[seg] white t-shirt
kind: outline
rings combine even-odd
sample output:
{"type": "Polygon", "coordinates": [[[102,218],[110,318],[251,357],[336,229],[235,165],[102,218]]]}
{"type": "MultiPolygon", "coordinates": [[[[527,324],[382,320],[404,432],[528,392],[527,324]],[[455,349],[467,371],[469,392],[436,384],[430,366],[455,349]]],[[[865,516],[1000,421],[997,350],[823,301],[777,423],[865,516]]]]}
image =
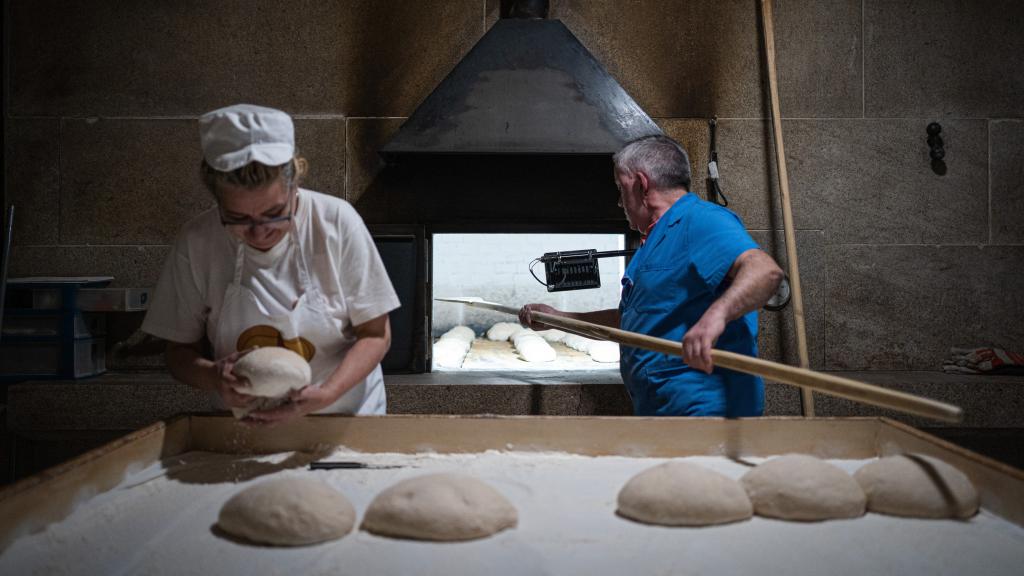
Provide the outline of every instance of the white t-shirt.
{"type": "MultiPolygon", "coordinates": [[[[298,246],[309,262],[312,281],[326,297],[329,314],[340,320],[346,334],[351,335],[353,325],[359,325],[398,308],[400,303],[365,224],[352,206],[342,199],[301,188],[295,222],[298,246]]],[[[166,261],[142,327],[143,331],[163,339],[179,343],[195,343],[206,335],[212,343],[226,289],[233,280],[237,249],[240,241],[227,232],[221,223],[219,210],[215,207],[202,213],[184,225],[166,261]]],[[[248,248],[241,283],[255,294],[258,301],[269,315],[291,309],[299,296],[298,263],[295,258],[272,258],[273,253],[287,244],[287,236],[267,254],[248,248]]]]}

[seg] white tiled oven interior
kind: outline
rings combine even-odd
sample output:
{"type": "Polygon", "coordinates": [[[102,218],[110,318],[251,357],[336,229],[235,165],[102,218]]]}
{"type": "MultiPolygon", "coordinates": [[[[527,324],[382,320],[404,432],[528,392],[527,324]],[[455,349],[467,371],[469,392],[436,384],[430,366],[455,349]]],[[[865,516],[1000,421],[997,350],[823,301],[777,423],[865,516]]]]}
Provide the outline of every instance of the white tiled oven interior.
{"type": "MultiPolygon", "coordinates": [[[[600,258],[599,263],[601,275],[601,288],[556,292],[550,292],[530,274],[530,263],[545,253],[589,249],[608,251],[625,249],[623,234],[517,234],[434,234],[432,241],[432,297],[476,297],[514,307],[533,302],[545,303],[567,311],[586,311],[617,307],[625,263],[622,257],[600,258]]],[[[435,359],[432,370],[545,370],[617,368],[617,363],[595,363],[578,352],[557,343],[553,345],[558,355],[554,362],[527,362],[516,356],[511,343],[495,343],[484,338],[487,330],[497,322],[516,322],[510,315],[455,304],[433,301],[431,334],[433,341],[455,326],[469,326],[477,337],[463,367],[457,368],[439,366],[435,359]]],[[[544,281],[544,264],[539,262],[532,268],[535,274],[544,281]]]]}

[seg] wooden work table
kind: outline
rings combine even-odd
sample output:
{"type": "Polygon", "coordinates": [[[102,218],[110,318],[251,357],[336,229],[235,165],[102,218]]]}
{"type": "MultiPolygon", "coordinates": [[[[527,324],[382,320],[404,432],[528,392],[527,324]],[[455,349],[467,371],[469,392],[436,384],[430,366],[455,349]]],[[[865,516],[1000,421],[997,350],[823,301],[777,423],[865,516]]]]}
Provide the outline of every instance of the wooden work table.
{"type": "Polygon", "coordinates": [[[379,417],[315,416],[270,429],[241,426],[230,416],[187,415],[153,424],[0,491],[0,551],[9,545],[6,566],[27,572],[66,569],[69,573],[158,572],[173,558],[170,573],[213,571],[225,574],[249,574],[287,566],[302,573],[356,566],[359,573],[404,574],[416,565],[447,573],[521,573],[525,565],[529,572],[619,574],[631,567],[635,571],[676,573],[696,565],[703,572],[749,573],[768,566],[768,573],[817,574],[827,565],[829,574],[862,574],[873,569],[903,573],[1009,573],[1020,565],[1024,515],[1024,474],[900,423],[880,418],[647,418],[548,416],[428,416],[394,415],[379,417]],[[614,495],[628,477],[664,458],[693,458],[737,477],[763,458],[791,452],[810,454],[850,468],[867,459],[908,452],[936,456],[964,472],[978,489],[983,512],[968,522],[909,519],[870,514],[857,519],[807,524],[757,517],[742,523],[711,528],[671,530],[630,524],[614,515],[614,495]],[[376,537],[360,531],[324,546],[288,550],[250,547],[217,537],[212,530],[220,504],[244,485],[279,474],[312,476],[343,490],[361,511],[381,489],[413,474],[466,469],[504,489],[519,511],[521,523],[513,530],[485,541],[434,546],[376,537]],[[346,458],[357,452],[361,461],[400,463],[390,469],[338,473],[310,472],[304,467],[330,447],[339,447],[346,458]],[[483,562],[465,570],[467,557],[483,562]],[[94,529],[102,517],[104,530],[94,529]]]}
{"type": "MultiPolygon", "coordinates": [[[[69,458],[123,434],[177,414],[209,411],[214,407],[205,394],[173,380],[166,372],[110,373],[91,379],[72,381],[35,381],[9,386],[5,429],[15,461],[2,463],[7,479],[27,474],[69,458]]],[[[385,376],[390,414],[608,415],[629,415],[632,407],[616,370],[600,370],[582,373],[550,372],[445,372],[385,376]]],[[[886,416],[929,431],[1016,466],[1024,467],[1024,434],[1024,377],[947,375],[939,372],[841,372],[844,376],[955,404],[964,408],[965,422],[955,427],[818,394],[816,400],[817,414],[824,417],[886,416]]],[[[766,416],[799,415],[799,392],[793,387],[768,383],[766,387],[766,416]]]]}

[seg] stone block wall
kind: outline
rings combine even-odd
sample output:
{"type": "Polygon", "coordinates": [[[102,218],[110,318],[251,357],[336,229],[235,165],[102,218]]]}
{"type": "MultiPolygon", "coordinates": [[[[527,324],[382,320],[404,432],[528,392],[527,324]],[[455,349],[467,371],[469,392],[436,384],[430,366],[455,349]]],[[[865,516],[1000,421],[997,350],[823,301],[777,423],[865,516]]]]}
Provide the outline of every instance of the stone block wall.
{"type": "MultiPolygon", "coordinates": [[[[499,0],[329,0],[207,2],[200,0],[5,1],[5,203],[18,207],[11,275],[113,275],[118,285],[153,286],[177,228],[213,202],[195,176],[200,157],[194,118],[208,110],[240,100],[278,107],[296,116],[298,144],[313,164],[307,186],[357,202],[371,186],[382,165],[374,151],[499,17],[499,0]]],[[[1024,341],[1024,4],[1015,0],[777,0],[775,29],[784,127],[813,366],[827,369],[936,370],[950,346],[998,345],[1021,349],[1024,341]],[[939,176],[929,164],[925,125],[942,122],[947,171],[939,176]]],[[[551,17],[561,19],[665,130],[686,144],[694,158],[695,190],[702,193],[709,144],[707,118],[718,116],[721,181],[732,207],[769,251],[784,258],[757,0],[551,0],[551,17]]],[[[763,346],[768,357],[795,357],[790,318],[765,314],[763,346]]]]}

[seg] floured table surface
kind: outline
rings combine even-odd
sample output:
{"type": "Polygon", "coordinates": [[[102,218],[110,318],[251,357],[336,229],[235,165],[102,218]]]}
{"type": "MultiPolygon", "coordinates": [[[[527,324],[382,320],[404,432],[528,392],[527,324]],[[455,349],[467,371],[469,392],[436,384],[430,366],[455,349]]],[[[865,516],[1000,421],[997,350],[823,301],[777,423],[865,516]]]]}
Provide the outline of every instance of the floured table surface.
{"type": "MultiPolygon", "coordinates": [[[[1014,574],[1024,566],[1024,530],[983,510],[968,522],[906,519],[870,514],[857,519],[802,523],[757,518],[734,524],[702,528],[671,528],[637,524],[615,515],[617,491],[635,474],[667,459],[492,451],[479,454],[365,454],[340,449],[323,454],[286,453],[252,458],[190,451],[129,475],[117,488],[83,502],[68,518],[36,534],[19,537],[0,557],[0,573],[7,574],[428,574],[739,574],[1014,574]],[[417,542],[379,537],[357,530],[337,541],[300,548],[267,548],[240,543],[219,535],[214,527],[222,504],[250,484],[285,475],[313,476],[329,483],[353,501],[360,521],[370,501],[378,492],[402,479],[438,471],[459,471],[486,481],[513,502],[519,513],[519,526],[482,540],[452,543],[417,542]],[[306,466],[312,459],[356,461],[400,468],[309,471],[306,466]]],[[[762,458],[739,462],[720,457],[693,457],[685,459],[737,478],[762,458]]],[[[851,473],[869,460],[829,460],[851,473]]]]}

